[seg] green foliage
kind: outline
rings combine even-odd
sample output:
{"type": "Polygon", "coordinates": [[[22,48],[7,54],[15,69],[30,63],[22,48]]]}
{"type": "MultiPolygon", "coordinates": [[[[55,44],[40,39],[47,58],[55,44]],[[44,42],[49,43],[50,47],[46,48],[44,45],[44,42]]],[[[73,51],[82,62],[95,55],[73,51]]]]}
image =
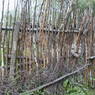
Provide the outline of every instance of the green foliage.
{"type": "Polygon", "coordinates": [[[93,89],[93,90],[88,88],[87,86],[79,84],[76,84],[70,80],[66,80],[64,83],[64,88],[65,94],[63,95],[95,95],[94,92],[95,94],[95,89],[93,89]]]}
{"type": "Polygon", "coordinates": [[[82,9],[83,11],[86,7],[87,9],[87,4],[86,0],[78,0],[78,8],[82,9]]]}
{"type": "Polygon", "coordinates": [[[78,9],[79,7],[82,11],[83,10],[87,8],[92,7],[94,12],[95,10],[95,0],[78,0],[78,9]]]}

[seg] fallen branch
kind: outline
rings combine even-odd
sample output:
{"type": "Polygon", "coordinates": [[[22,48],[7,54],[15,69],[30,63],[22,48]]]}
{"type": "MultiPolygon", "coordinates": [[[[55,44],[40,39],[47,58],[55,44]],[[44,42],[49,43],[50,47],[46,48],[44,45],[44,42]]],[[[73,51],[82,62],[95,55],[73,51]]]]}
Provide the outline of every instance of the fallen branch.
{"type": "Polygon", "coordinates": [[[65,74],[67,75],[62,76],[59,78],[55,79],[55,80],[50,82],[38,87],[33,89],[29,91],[27,91],[23,93],[19,94],[22,95],[27,95],[24,93],[31,93],[38,90],[44,89],[51,86],[52,85],[53,85],[60,82],[61,81],[73,75],[74,75],[79,72],[85,69],[87,69],[85,68],[91,65],[92,64],[87,64],[77,70],[71,73],[65,74]]]}

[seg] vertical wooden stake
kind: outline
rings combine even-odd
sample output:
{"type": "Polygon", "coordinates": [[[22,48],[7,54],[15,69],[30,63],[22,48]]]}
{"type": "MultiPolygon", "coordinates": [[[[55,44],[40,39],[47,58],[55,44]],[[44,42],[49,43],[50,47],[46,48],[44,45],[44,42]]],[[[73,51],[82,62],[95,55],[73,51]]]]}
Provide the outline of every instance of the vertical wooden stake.
{"type": "Polygon", "coordinates": [[[3,69],[4,65],[4,38],[5,32],[3,31],[2,33],[2,22],[0,26],[1,39],[0,43],[1,49],[1,75],[3,80],[4,72],[4,67],[3,69]]]}

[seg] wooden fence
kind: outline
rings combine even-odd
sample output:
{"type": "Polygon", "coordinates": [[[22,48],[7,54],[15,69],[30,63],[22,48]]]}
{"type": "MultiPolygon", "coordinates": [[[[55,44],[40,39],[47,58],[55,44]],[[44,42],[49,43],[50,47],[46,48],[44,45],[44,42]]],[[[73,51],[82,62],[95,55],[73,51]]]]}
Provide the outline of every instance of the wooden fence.
{"type": "MultiPolygon", "coordinates": [[[[0,46],[2,46],[1,49],[1,66],[0,70],[1,74],[1,79],[5,78],[4,77],[4,76],[11,77],[13,78],[19,74],[26,72],[30,73],[29,74],[33,73],[33,71],[37,71],[35,72],[37,73],[42,69],[48,68],[54,70],[54,71],[59,70],[56,72],[60,72],[60,70],[63,70],[64,66],[65,62],[68,66],[67,68],[73,70],[77,63],[78,64],[87,64],[87,57],[88,59],[91,55],[92,48],[94,53],[94,42],[93,44],[93,48],[90,46],[92,46],[92,42],[91,40],[92,34],[80,34],[81,30],[68,30],[64,31],[58,30],[54,30],[44,29],[43,31],[38,28],[34,28],[34,30],[31,28],[25,28],[24,31],[21,27],[19,22],[17,22],[14,28],[15,29],[8,28],[10,29],[2,28],[3,32],[1,33],[5,36],[4,40],[5,39],[4,43],[0,46]],[[9,32],[7,33],[7,35],[5,31],[9,32]],[[4,31],[4,35],[3,33],[4,31]],[[3,57],[2,55],[3,53],[3,57]]],[[[89,74],[85,74],[85,79],[87,79],[88,75],[89,74]]],[[[89,70],[88,72],[84,72],[86,73],[90,72],[89,70]]],[[[22,78],[24,77],[22,76],[21,76],[22,78]]],[[[93,40],[95,40],[94,38],[93,40]]]]}

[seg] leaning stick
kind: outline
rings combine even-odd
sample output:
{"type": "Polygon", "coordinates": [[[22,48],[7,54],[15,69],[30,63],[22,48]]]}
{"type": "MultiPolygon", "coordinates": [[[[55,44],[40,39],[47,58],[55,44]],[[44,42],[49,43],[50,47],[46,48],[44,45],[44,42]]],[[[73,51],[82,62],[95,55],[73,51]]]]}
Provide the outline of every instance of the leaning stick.
{"type": "Polygon", "coordinates": [[[21,95],[25,95],[27,93],[31,93],[35,91],[44,89],[49,87],[55,84],[60,82],[61,81],[62,81],[67,78],[78,73],[79,72],[85,69],[92,64],[87,64],[77,70],[67,74],[56,79],[55,80],[48,83],[44,84],[43,85],[33,89],[29,91],[27,91],[23,93],[19,94],[21,95]]]}

